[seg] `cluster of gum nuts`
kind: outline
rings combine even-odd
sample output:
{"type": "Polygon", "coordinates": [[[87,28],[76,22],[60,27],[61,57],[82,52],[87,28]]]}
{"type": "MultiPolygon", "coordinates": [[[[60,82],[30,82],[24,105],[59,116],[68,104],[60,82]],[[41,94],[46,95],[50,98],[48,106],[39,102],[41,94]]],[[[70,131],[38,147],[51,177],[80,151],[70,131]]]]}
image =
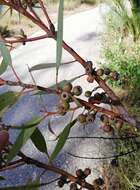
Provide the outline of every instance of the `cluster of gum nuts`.
{"type": "Polygon", "coordinates": [[[86,70],[87,75],[88,74],[87,80],[89,83],[93,83],[96,77],[97,76],[102,77],[104,76],[106,80],[108,79],[115,80],[115,81],[119,80],[119,73],[117,71],[113,71],[108,68],[100,68],[95,71],[95,69],[92,69],[92,61],[91,64],[89,60],[86,70]]]}
{"type": "MultiPolygon", "coordinates": [[[[71,184],[71,181],[67,180],[67,177],[65,176],[61,176],[58,181],[57,184],[58,182],[58,187],[62,188],[65,184],[69,184],[70,190],[80,190],[78,187],[77,183],[72,182],[71,184]]],[[[89,168],[85,168],[84,172],[82,169],[80,169],[76,170],[76,175],[77,181],[80,180],[82,180],[84,182],[87,177],[91,174],[91,169],[89,168]]]]}
{"type": "MultiPolygon", "coordinates": [[[[58,107],[58,113],[62,115],[65,115],[66,113],[70,108],[70,103],[74,101],[75,101],[75,97],[73,96],[79,96],[81,95],[83,91],[81,86],[75,86],[73,87],[71,83],[68,83],[63,86],[58,107]]],[[[80,123],[87,123],[94,122],[95,118],[97,112],[95,111],[91,111],[93,112],[89,112],[85,114],[80,114],[77,119],[80,123]]],[[[89,93],[91,96],[92,92],[88,91],[86,91],[85,94],[86,97],[89,97],[89,93]]]]}
{"type": "Polygon", "coordinates": [[[103,114],[100,116],[101,123],[102,121],[102,127],[103,131],[109,133],[113,133],[114,131],[114,129],[120,130],[121,129],[123,125],[123,121],[113,118],[109,118],[107,115],[103,114]]]}
{"type": "Polygon", "coordinates": [[[81,95],[83,91],[81,86],[75,86],[73,87],[71,83],[69,83],[65,84],[62,88],[62,91],[60,97],[60,99],[58,107],[58,113],[62,115],[65,115],[66,113],[70,108],[70,103],[74,101],[74,96],[79,96],[81,95]]]}

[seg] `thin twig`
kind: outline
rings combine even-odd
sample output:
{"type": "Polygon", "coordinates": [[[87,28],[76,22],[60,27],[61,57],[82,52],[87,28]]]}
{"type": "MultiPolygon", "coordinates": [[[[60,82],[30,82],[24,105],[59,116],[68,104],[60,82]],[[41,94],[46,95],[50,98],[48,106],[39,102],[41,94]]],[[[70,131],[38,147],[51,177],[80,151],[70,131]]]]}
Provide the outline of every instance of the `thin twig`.
{"type": "Polygon", "coordinates": [[[134,149],[125,153],[122,153],[110,156],[99,157],[95,157],[81,156],[73,154],[74,153],[66,152],[66,153],[71,156],[77,158],[91,160],[100,160],[111,159],[120,157],[124,156],[128,156],[127,155],[135,152],[139,149],[137,148],[138,149],[134,149]]]}
{"type": "Polygon", "coordinates": [[[12,40],[8,39],[10,40],[6,39],[5,38],[5,43],[11,43],[9,44],[20,43],[27,42],[31,42],[44,39],[47,38],[48,38],[52,37],[47,34],[39,36],[36,37],[28,38],[23,38],[12,40]]]}

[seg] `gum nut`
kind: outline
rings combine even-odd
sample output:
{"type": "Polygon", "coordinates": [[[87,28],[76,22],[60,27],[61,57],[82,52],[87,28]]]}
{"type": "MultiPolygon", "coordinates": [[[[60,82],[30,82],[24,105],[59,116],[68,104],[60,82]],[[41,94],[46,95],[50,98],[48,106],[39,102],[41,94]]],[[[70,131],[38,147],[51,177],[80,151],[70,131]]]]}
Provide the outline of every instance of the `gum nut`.
{"type": "Polygon", "coordinates": [[[70,83],[68,83],[63,86],[63,91],[67,92],[71,92],[72,88],[72,84],[70,83]]]}
{"type": "Polygon", "coordinates": [[[2,130],[1,132],[0,130],[0,151],[4,149],[7,145],[9,140],[9,134],[6,130],[2,130]]]}
{"type": "Polygon", "coordinates": [[[96,73],[98,76],[102,76],[104,74],[104,70],[102,69],[98,69],[96,72],[96,73]]]}
{"type": "Polygon", "coordinates": [[[73,91],[74,95],[79,96],[82,94],[82,87],[80,86],[75,86],[73,89],[73,91]]]}

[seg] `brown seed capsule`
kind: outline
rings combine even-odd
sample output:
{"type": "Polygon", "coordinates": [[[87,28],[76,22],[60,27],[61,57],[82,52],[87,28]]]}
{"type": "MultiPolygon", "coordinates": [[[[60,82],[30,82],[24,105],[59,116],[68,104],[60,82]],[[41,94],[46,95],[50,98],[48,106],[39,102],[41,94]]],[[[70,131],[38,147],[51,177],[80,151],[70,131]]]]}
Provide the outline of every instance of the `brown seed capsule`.
{"type": "Polygon", "coordinates": [[[62,115],[62,116],[66,114],[66,109],[64,107],[63,105],[62,107],[61,103],[59,106],[58,104],[58,114],[62,115]]]}
{"type": "Polygon", "coordinates": [[[57,182],[59,187],[62,188],[64,186],[64,182],[62,180],[58,180],[58,182],[57,182]]]}
{"type": "Polygon", "coordinates": [[[63,175],[60,177],[60,181],[61,180],[65,183],[67,183],[67,177],[63,175]]]}
{"type": "Polygon", "coordinates": [[[101,93],[95,93],[94,95],[94,99],[98,101],[101,101],[103,96],[103,94],[101,93]]]}
{"type": "Polygon", "coordinates": [[[100,177],[94,180],[94,184],[96,184],[100,186],[101,186],[105,183],[104,182],[103,178],[100,177]]]}
{"type": "Polygon", "coordinates": [[[109,119],[107,115],[103,114],[100,116],[100,120],[105,124],[109,122],[109,119]]]}
{"type": "Polygon", "coordinates": [[[86,74],[88,74],[92,73],[92,65],[93,65],[92,61],[88,61],[86,62],[86,66],[85,71],[86,69],[86,74]]]}
{"type": "Polygon", "coordinates": [[[72,89],[72,84],[70,83],[68,83],[63,86],[63,91],[68,92],[70,93],[72,89]]]}
{"type": "Polygon", "coordinates": [[[105,75],[109,75],[111,71],[109,68],[104,68],[104,73],[105,75]]]}
{"type": "Polygon", "coordinates": [[[83,170],[82,169],[78,169],[77,171],[76,169],[76,175],[77,177],[81,177],[83,174],[83,170]]]}
{"type": "Polygon", "coordinates": [[[102,128],[104,131],[105,132],[109,133],[113,132],[113,127],[112,129],[111,125],[107,124],[109,125],[103,125],[102,128]]]}
{"type": "Polygon", "coordinates": [[[84,173],[86,177],[90,175],[91,173],[91,169],[90,168],[86,168],[84,171],[84,173]]]}
{"type": "Polygon", "coordinates": [[[80,96],[82,94],[82,90],[81,86],[75,86],[73,89],[73,94],[77,96],[80,96]]]}
{"type": "Polygon", "coordinates": [[[112,71],[109,76],[111,76],[109,77],[113,80],[116,80],[116,82],[119,78],[119,73],[115,71],[112,71]]]}
{"type": "Polygon", "coordinates": [[[95,118],[95,115],[93,114],[88,114],[86,118],[86,122],[89,123],[94,122],[95,118]]]}
{"type": "Polygon", "coordinates": [[[104,72],[104,70],[102,69],[98,69],[96,72],[97,75],[99,76],[103,76],[104,72]]]}
{"type": "Polygon", "coordinates": [[[8,131],[4,130],[3,130],[1,131],[0,132],[0,151],[4,149],[7,145],[9,140],[9,135],[8,131]]]}
{"type": "Polygon", "coordinates": [[[70,97],[68,92],[62,92],[61,95],[61,100],[64,101],[68,101],[70,97]]]}
{"type": "Polygon", "coordinates": [[[92,91],[86,91],[85,93],[85,97],[90,97],[92,95],[92,91]]]}
{"type": "Polygon", "coordinates": [[[82,114],[80,114],[77,119],[80,123],[85,123],[86,121],[86,115],[82,114]]]}
{"type": "Polygon", "coordinates": [[[93,75],[88,75],[87,80],[89,83],[93,83],[95,79],[95,76],[93,75]]]}
{"type": "Polygon", "coordinates": [[[70,188],[70,190],[78,190],[78,187],[76,183],[71,183],[70,188]]]}

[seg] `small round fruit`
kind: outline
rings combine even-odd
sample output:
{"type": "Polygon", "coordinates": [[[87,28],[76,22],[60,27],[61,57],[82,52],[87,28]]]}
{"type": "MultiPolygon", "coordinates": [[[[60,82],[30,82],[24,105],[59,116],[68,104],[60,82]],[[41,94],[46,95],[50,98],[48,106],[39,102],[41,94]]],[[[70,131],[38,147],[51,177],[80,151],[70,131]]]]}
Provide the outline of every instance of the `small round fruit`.
{"type": "Polygon", "coordinates": [[[104,68],[104,73],[105,75],[109,75],[111,71],[109,68],[104,68]]]}
{"type": "Polygon", "coordinates": [[[93,114],[88,114],[86,118],[86,122],[89,123],[94,122],[95,118],[95,115],[93,114]]]}
{"type": "Polygon", "coordinates": [[[92,65],[93,65],[92,61],[87,61],[86,64],[87,64],[85,68],[86,72],[86,74],[88,74],[92,73],[92,65]]]}
{"type": "Polygon", "coordinates": [[[84,171],[84,174],[86,177],[90,175],[91,173],[91,169],[90,168],[86,168],[84,171]]]}
{"type": "Polygon", "coordinates": [[[85,123],[86,121],[86,115],[82,114],[80,114],[77,119],[80,123],[85,123]]]}
{"type": "Polygon", "coordinates": [[[0,151],[4,149],[8,144],[9,139],[9,135],[8,131],[4,130],[3,130],[1,131],[0,132],[0,151]]]}
{"type": "Polygon", "coordinates": [[[95,102],[95,100],[94,96],[92,96],[88,98],[88,102],[91,104],[95,102]]]}
{"type": "Polygon", "coordinates": [[[76,176],[80,178],[83,176],[83,170],[82,169],[78,169],[77,171],[76,169],[76,176]]]}
{"type": "Polygon", "coordinates": [[[118,167],[119,166],[119,162],[117,158],[116,160],[115,158],[111,160],[110,164],[114,167],[118,167]]]}
{"type": "Polygon", "coordinates": [[[95,79],[95,76],[93,75],[88,75],[87,80],[89,83],[93,83],[95,79]]]}
{"type": "Polygon", "coordinates": [[[60,177],[60,181],[61,180],[65,183],[67,183],[67,177],[63,175],[60,177]]]}
{"type": "Polygon", "coordinates": [[[62,115],[62,116],[66,114],[66,109],[60,104],[58,107],[58,114],[62,115]]]}
{"type": "Polygon", "coordinates": [[[94,95],[94,99],[98,101],[102,101],[101,100],[103,96],[103,95],[99,93],[95,93],[94,95]]]}
{"type": "Polygon", "coordinates": [[[82,94],[82,90],[81,86],[75,86],[73,89],[73,91],[74,95],[79,96],[82,94]]]}
{"type": "Polygon", "coordinates": [[[70,97],[68,92],[62,92],[61,95],[61,100],[64,101],[68,101],[70,97]]]}
{"type": "Polygon", "coordinates": [[[104,181],[103,178],[100,177],[94,180],[95,185],[96,184],[100,186],[104,185],[104,181]]]}
{"type": "Polygon", "coordinates": [[[76,183],[71,183],[70,188],[70,190],[78,190],[78,187],[76,183]]]}
{"type": "Polygon", "coordinates": [[[111,76],[109,77],[113,80],[116,80],[116,82],[119,78],[119,73],[115,71],[112,71],[109,76],[111,76]]]}
{"type": "Polygon", "coordinates": [[[113,132],[113,127],[112,129],[111,125],[107,124],[109,125],[105,125],[101,128],[103,128],[104,132],[110,133],[113,132]]]}
{"type": "Polygon", "coordinates": [[[97,75],[99,76],[103,76],[104,72],[104,70],[102,69],[98,69],[96,72],[97,75]]]}
{"type": "Polygon", "coordinates": [[[64,186],[64,182],[62,180],[58,180],[58,182],[57,183],[60,188],[62,188],[64,186]]]}
{"type": "Polygon", "coordinates": [[[85,93],[85,97],[90,97],[92,95],[92,91],[86,91],[85,93]]]}
{"type": "Polygon", "coordinates": [[[107,115],[103,114],[100,116],[100,120],[105,124],[109,122],[109,119],[107,115]]]}
{"type": "Polygon", "coordinates": [[[63,91],[68,92],[70,93],[72,89],[72,84],[70,83],[68,83],[63,86],[63,91]]]}
{"type": "Polygon", "coordinates": [[[70,106],[69,102],[65,101],[64,101],[59,105],[65,109],[66,112],[70,107],[70,106]]]}

